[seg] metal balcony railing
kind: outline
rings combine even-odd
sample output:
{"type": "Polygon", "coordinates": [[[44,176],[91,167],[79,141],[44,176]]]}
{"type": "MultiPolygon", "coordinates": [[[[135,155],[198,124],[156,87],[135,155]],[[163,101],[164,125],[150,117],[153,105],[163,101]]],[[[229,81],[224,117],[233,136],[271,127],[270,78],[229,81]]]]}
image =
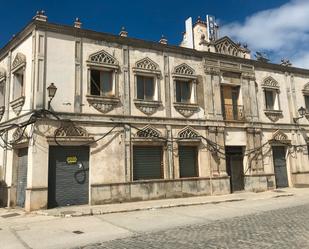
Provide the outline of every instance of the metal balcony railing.
{"type": "Polygon", "coordinates": [[[224,105],[223,111],[223,115],[225,120],[230,120],[243,121],[244,119],[244,109],[242,105],[224,105]]]}

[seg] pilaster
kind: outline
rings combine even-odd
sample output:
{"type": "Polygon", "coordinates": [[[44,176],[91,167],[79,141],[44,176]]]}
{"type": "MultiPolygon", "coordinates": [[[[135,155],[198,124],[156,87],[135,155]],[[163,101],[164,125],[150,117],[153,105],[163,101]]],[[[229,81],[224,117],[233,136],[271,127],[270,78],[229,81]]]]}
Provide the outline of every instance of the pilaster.
{"type": "Polygon", "coordinates": [[[127,46],[123,46],[123,66],[122,70],[123,74],[123,100],[124,114],[126,115],[130,115],[131,113],[131,89],[130,84],[129,61],[129,47],[127,46]]]}
{"type": "Polygon", "coordinates": [[[171,116],[172,98],[170,88],[170,82],[169,65],[169,58],[168,54],[164,53],[163,55],[164,59],[164,76],[165,94],[165,103],[166,115],[167,117],[171,117],[171,116]]]}
{"type": "Polygon", "coordinates": [[[224,127],[220,127],[212,126],[208,128],[208,138],[216,144],[212,146],[208,144],[207,146],[208,146],[210,161],[211,175],[214,176],[225,176],[227,175],[226,170],[226,160],[224,154],[225,149],[224,136],[224,127]]]}
{"type": "Polygon", "coordinates": [[[82,55],[82,39],[80,38],[76,38],[75,43],[75,86],[74,105],[74,112],[76,113],[80,113],[82,110],[82,95],[83,97],[82,90],[82,65],[82,60],[83,62],[82,55]]]}
{"type": "Polygon", "coordinates": [[[132,166],[131,153],[131,127],[128,125],[124,125],[124,137],[125,143],[124,141],[125,149],[125,161],[124,159],[125,167],[125,178],[127,182],[131,181],[132,178],[133,180],[132,174],[132,170],[131,164],[132,166]]]}
{"type": "Polygon", "coordinates": [[[246,131],[247,133],[247,145],[246,147],[248,152],[246,154],[244,160],[246,162],[245,173],[247,175],[252,175],[262,173],[264,173],[263,158],[263,148],[261,148],[262,143],[261,142],[261,129],[248,127],[246,131]]]}
{"type": "MultiPolygon", "coordinates": [[[[206,80],[211,82],[212,93],[213,99],[213,110],[212,109],[211,107],[210,111],[210,115],[211,115],[215,116],[213,117],[217,120],[223,120],[222,111],[221,89],[220,82],[220,69],[215,67],[206,67],[205,70],[206,76],[206,80]],[[212,114],[212,110],[214,113],[212,114]]],[[[211,106],[211,104],[209,101],[206,106],[211,106]]]]}

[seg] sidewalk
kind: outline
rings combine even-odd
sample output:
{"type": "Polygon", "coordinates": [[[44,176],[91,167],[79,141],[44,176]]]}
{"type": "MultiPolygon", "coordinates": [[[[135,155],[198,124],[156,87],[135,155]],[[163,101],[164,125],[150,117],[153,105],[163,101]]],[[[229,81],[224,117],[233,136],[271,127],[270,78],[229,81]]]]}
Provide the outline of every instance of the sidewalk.
{"type": "Polygon", "coordinates": [[[285,189],[275,190],[257,193],[251,192],[243,192],[235,193],[227,195],[215,196],[205,196],[193,197],[170,199],[166,199],[146,201],[132,202],[98,205],[91,206],[91,205],[72,206],[56,208],[52,209],[42,210],[31,212],[36,214],[49,216],[62,217],[74,217],[94,215],[98,215],[115,213],[130,212],[142,210],[147,210],[158,209],[187,206],[211,204],[215,204],[225,202],[232,202],[248,200],[254,200],[275,198],[292,196],[295,194],[304,193],[304,192],[308,193],[309,189],[303,189],[287,188],[285,189]]]}

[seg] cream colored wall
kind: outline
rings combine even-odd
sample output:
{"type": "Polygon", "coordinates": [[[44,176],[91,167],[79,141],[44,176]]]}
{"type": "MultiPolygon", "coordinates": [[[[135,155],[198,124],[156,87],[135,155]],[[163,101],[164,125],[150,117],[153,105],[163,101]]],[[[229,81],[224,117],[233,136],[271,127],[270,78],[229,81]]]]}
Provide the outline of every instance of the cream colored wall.
{"type": "MultiPolygon", "coordinates": [[[[74,100],[75,78],[75,39],[70,36],[48,32],[47,35],[47,41],[46,45],[47,49],[46,56],[46,83],[47,87],[50,83],[54,83],[57,88],[57,91],[51,105],[53,110],[57,111],[68,112],[74,112],[74,100]]],[[[48,98],[46,98],[46,108],[47,106],[48,98]]]]}
{"type": "MultiPolygon", "coordinates": [[[[12,59],[11,63],[13,63],[15,57],[18,52],[23,53],[26,57],[26,65],[24,79],[24,90],[25,102],[19,115],[21,115],[30,111],[32,107],[32,103],[30,103],[32,99],[31,97],[32,95],[32,63],[32,36],[29,36],[29,37],[19,44],[19,46],[15,48],[12,52],[12,59]]],[[[13,99],[13,88],[14,90],[13,84],[14,80],[13,79],[13,74],[11,74],[10,95],[10,101],[14,100],[13,99]]],[[[13,118],[17,116],[16,115],[12,108],[10,106],[9,113],[9,118],[13,118]]]]}

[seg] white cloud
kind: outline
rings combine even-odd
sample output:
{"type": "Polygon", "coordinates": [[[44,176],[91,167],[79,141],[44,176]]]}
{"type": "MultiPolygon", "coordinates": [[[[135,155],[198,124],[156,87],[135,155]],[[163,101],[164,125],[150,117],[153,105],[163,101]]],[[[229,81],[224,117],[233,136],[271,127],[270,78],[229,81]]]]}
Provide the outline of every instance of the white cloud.
{"type": "Polygon", "coordinates": [[[289,58],[295,66],[304,67],[309,68],[309,0],[293,0],[277,8],[261,11],[250,16],[242,23],[237,22],[224,25],[221,30],[221,35],[228,35],[236,41],[247,43],[252,52],[259,51],[266,51],[270,52],[272,61],[279,62],[281,58],[289,58]]]}

